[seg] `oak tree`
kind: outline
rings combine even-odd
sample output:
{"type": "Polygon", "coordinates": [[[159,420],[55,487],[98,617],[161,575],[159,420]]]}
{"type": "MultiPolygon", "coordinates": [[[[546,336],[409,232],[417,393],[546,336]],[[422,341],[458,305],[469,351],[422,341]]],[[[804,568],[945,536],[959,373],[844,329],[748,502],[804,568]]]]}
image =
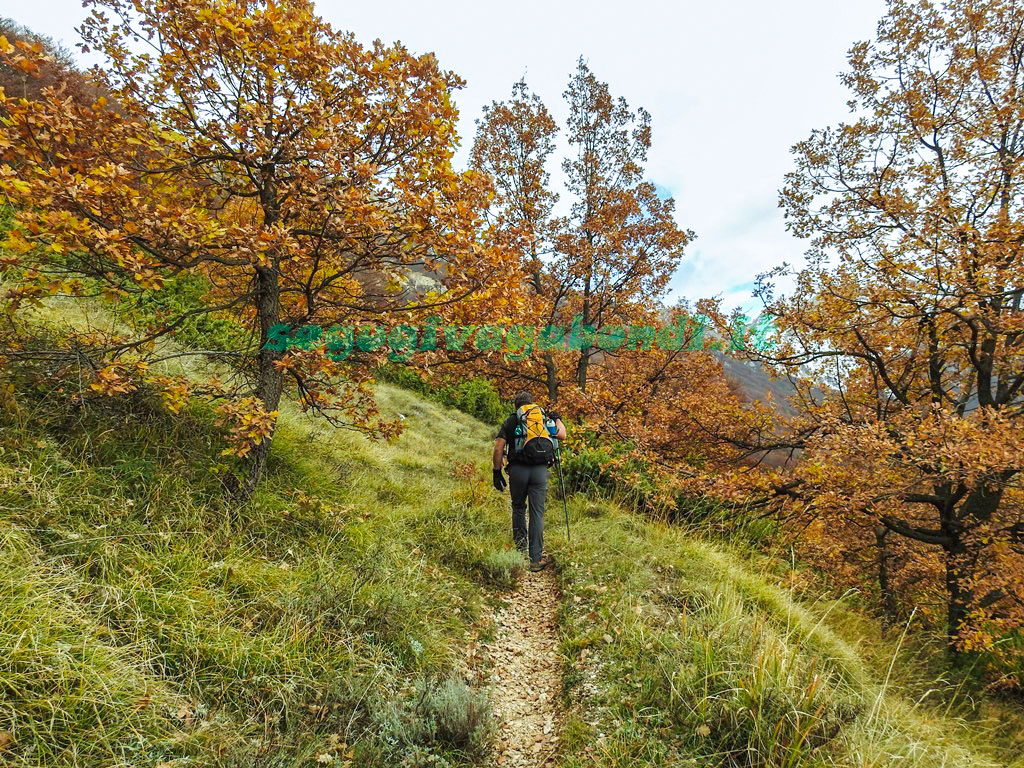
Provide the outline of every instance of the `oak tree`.
{"type": "Polygon", "coordinates": [[[525,83],[516,84],[511,100],[489,106],[480,122],[473,151],[474,166],[490,175],[497,191],[492,207],[502,227],[523,237],[519,275],[527,275],[531,299],[521,308],[520,321],[536,327],[558,329],[549,337],[534,340],[534,355],[512,361],[502,373],[508,381],[543,387],[552,402],[559,401],[583,414],[587,390],[597,376],[616,381],[612,363],[617,356],[633,357],[628,350],[600,351],[594,334],[606,325],[655,325],[664,320],[658,306],[692,233],[680,229],[674,219],[674,200],[659,198],[655,186],[644,178],[644,166],[651,141],[650,116],[643,110],[632,111],[623,98],[613,98],[606,83],[599,81],[582,59],[564,94],[570,110],[566,130],[571,153],[562,163],[570,206],[566,216],[553,216],[556,194],[551,190],[547,162],[554,149],[555,124],[540,99],[527,92],[525,83]]]}
{"type": "MultiPolygon", "coordinates": [[[[212,285],[203,307],[165,316],[148,327],[93,346],[89,356],[99,390],[114,392],[119,379],[151,371],[168,350],[156,344],[196,312],[226,312],[252,331],[249,343],[237,351],[246,384],[217,390],[226,400],[222,411],[249,463],[238,493],[248,495],[263,472],[281,396],[290,381],[302,403],[343,423],[383,434],[394,429],[375,413],[364,370],[335,364],[322,348],[288,353],[268,343],[273,327],[389,320],[421,311],[438,313],[478,293],[504,270],[502,250],[492,248],[482,216],[489,192],[481,174],[453,170],[457,113],[451,95],[462,83],[430,54],[414,55],[400,45],[362,45],[351,35],[332,30],[307,0],[88,0],[93,11],[80,29],[86,47],[102,53],[105,63],[91,74],[104,95],[88,105],[67,97],[59,82],[30,101],[6,93],[0,130],[0,187],[15,211],[15,223],[5,244],[6,302],[13,310],[56,293],[98,286],[115,297],[155,290],[184,275],[200,275],[212,285]],[[434,275],[438,288],[426,293],[407,290],[414,269],[434,275]]],[[[1,40],[3,63],[34,74],[42,70],[42,53],[1,40]]]]}
{"type": "Polygon", "coordinates": [[[891,0],[874,41],[853,47],[844,81],[851,91],[852,120],[814,133],[795,147],[796,167],[787,177],[781,198],[792,232],[811,241],[807,265],[797,273],[791,295],[777,297],[767,276],[761,289],[784,343],[763,360],[796,383],[798,414],[785,433],[763,435],[759,446],[800,450],[802,459],[791,472],[749,473],[745,479],[794,512],[811,513],[835,531],[849,530],[827,521],[859,520],[866,537],[877,529],[941,556],[948,642],[953,651],[989,646],[999,637],[1024,627],[1024,500],[1019,482],[1024,463],[1024,204],[1024,9],[1017,2],[949,0],[941,6],[910,0],[891,0]]]}

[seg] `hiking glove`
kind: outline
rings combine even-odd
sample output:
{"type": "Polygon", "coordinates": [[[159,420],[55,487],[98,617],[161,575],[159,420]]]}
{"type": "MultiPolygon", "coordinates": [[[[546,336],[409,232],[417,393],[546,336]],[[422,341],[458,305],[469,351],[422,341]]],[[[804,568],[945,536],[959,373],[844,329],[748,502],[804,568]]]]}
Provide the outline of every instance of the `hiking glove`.
{"type": "Polygon", "coordinates": [[[503,492],[507,484],[505,478],[503,477],[501,469],[493,469],[493,485],[496,490],[500,492],[503,492]]]}

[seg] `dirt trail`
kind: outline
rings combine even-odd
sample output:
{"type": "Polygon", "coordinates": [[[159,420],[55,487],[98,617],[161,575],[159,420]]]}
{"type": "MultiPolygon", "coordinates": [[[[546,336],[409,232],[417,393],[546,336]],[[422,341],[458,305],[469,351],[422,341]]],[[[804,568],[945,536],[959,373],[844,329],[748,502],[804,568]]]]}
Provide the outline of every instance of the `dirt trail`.
{"type": "Polygon", "coordinates": [[[489,651],[493,666],[491,674],[492,698],[499,726],[495,751],[495,764],[507,768],[539,768],[557,765],[562,719],[559,703],[562,684],[557,642],[558,586],[551,567],[542,572],[524,574],[517,589],[508,597],[505,606],[496,614],[497,636],[489,651]]]}

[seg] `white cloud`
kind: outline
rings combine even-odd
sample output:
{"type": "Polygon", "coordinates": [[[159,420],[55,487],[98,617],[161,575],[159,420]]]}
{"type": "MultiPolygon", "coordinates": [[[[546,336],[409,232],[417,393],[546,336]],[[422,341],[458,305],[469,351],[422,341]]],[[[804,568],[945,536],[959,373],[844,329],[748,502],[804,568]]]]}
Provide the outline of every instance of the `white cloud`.
{"type": "MultiPolygon", "coordinates": [[[[835,76],[845,67],[845,53],[855,40],[870,38],[885,0],[849,0],[843,4],[818,0],[735,0],[731,3],[635,1],[629,3],[527,0],[514,4],[483,3],[478,0],[395,0],[367,4],[320,0],[317,10],[336,27],[353,31],[361,40],[403,41],[413,52],[435,51],[442,64],[468,80],[458,99],[465,147],[471,143],[475,120],[484,104],[508,96],[512,83],[524,75],[558,119],[566,113],[560,97],[578,56],[583,54],[597,76],[635,107],[643,106],[652,113],[654,134],[648,176],[676,196],[678,222],[699,235],[673,284],[674,295],[691,297],[719,295],[747,305],[750,297],[735,289],[781,261],[798,262],[805,245],[785,232],[776,194],[790,165],[789,147],[815,129],[844,119],[847,94],[835,76]]],[[[39,0],[0,12],[70,45],[78,40],[72,29],[84,15],[78,0],[39,0]]]]}

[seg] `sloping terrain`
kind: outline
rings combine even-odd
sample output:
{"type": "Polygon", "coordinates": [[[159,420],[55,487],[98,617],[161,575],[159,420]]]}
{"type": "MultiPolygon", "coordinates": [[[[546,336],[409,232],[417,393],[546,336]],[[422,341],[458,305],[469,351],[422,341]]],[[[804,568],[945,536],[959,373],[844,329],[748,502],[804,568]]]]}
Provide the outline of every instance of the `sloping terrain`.
{"type": "Polygon", "coordinates": [[[567,766],[879,766],[933,767],[1022,765],[1020,721],[1004,719],[1008,709],[977,702],[970,715],[949,716],[956,696],[920,670],[898,636],[882,641],[876,624],[841,602],[816,597],[801,581],[799,568],[696,538],[677,529],[637,520],[606,503],[579,503],[575,550],[564,559],[562,627],[571,715],[567,728],[567,766]]]}
{"type": "Polygon", "coordinates": [[[0,426],[0,711],[0,763],[13,766],[422,766],[467,765],[663,766],[1007,766],[1017,750],[993,720],[946,717],[941,704],[916,703],[901,690],[899,669],[889,671],[886,647],[855,633],[873,631],[871,622],[834,621],[845,608],[780,587],[787,569],[640,519],[601,499],[572,499],[573,541],[568,547],[560,525],[550,525],[547,540],[558,569],[539,576],[540,593],[524,580],[521,558],[509,549],[507,498],[489,484],[490,427],[397,388],[379,387],[384,411],[404,418],[405,434],[393,443],[374,443],[353,432],[328,428],[288,409],[283,415],[267,479],[251,503],[240,510],[226,504],[220,479],[225,469],[210,410],[198,405],[173,418],[143,396],[64,413],[24,396],[4,396],[0,426]],[[512,693],[500,680],[512,668],[512,693]]]}
{"type": "Polygon", "coordinates": [[[521,561],[506,549],[495,505],[472,462],[490,431],[463,414],[445,412],[400,390],[381,389],[385,409],[403,415],[410,429],[396,445],[370,443],[357,433],[324,429],[296,413],[285,413],[269,476],[251,504],[239,510],[225,505],[219,477],[224,468],[208,413],[201,409],[172,418],[141,401],[56,422],[7,403],[0,435],[0,609],[0,745],[5,766],[273,765],[344,764],[351,746],[358,765],[417,764],[431,754],[439,760],[482,760],[489,733],[487,696],[469,688],[465,649],[490,611],[483,602],[493,589],[510,586],[521,561]]]}

